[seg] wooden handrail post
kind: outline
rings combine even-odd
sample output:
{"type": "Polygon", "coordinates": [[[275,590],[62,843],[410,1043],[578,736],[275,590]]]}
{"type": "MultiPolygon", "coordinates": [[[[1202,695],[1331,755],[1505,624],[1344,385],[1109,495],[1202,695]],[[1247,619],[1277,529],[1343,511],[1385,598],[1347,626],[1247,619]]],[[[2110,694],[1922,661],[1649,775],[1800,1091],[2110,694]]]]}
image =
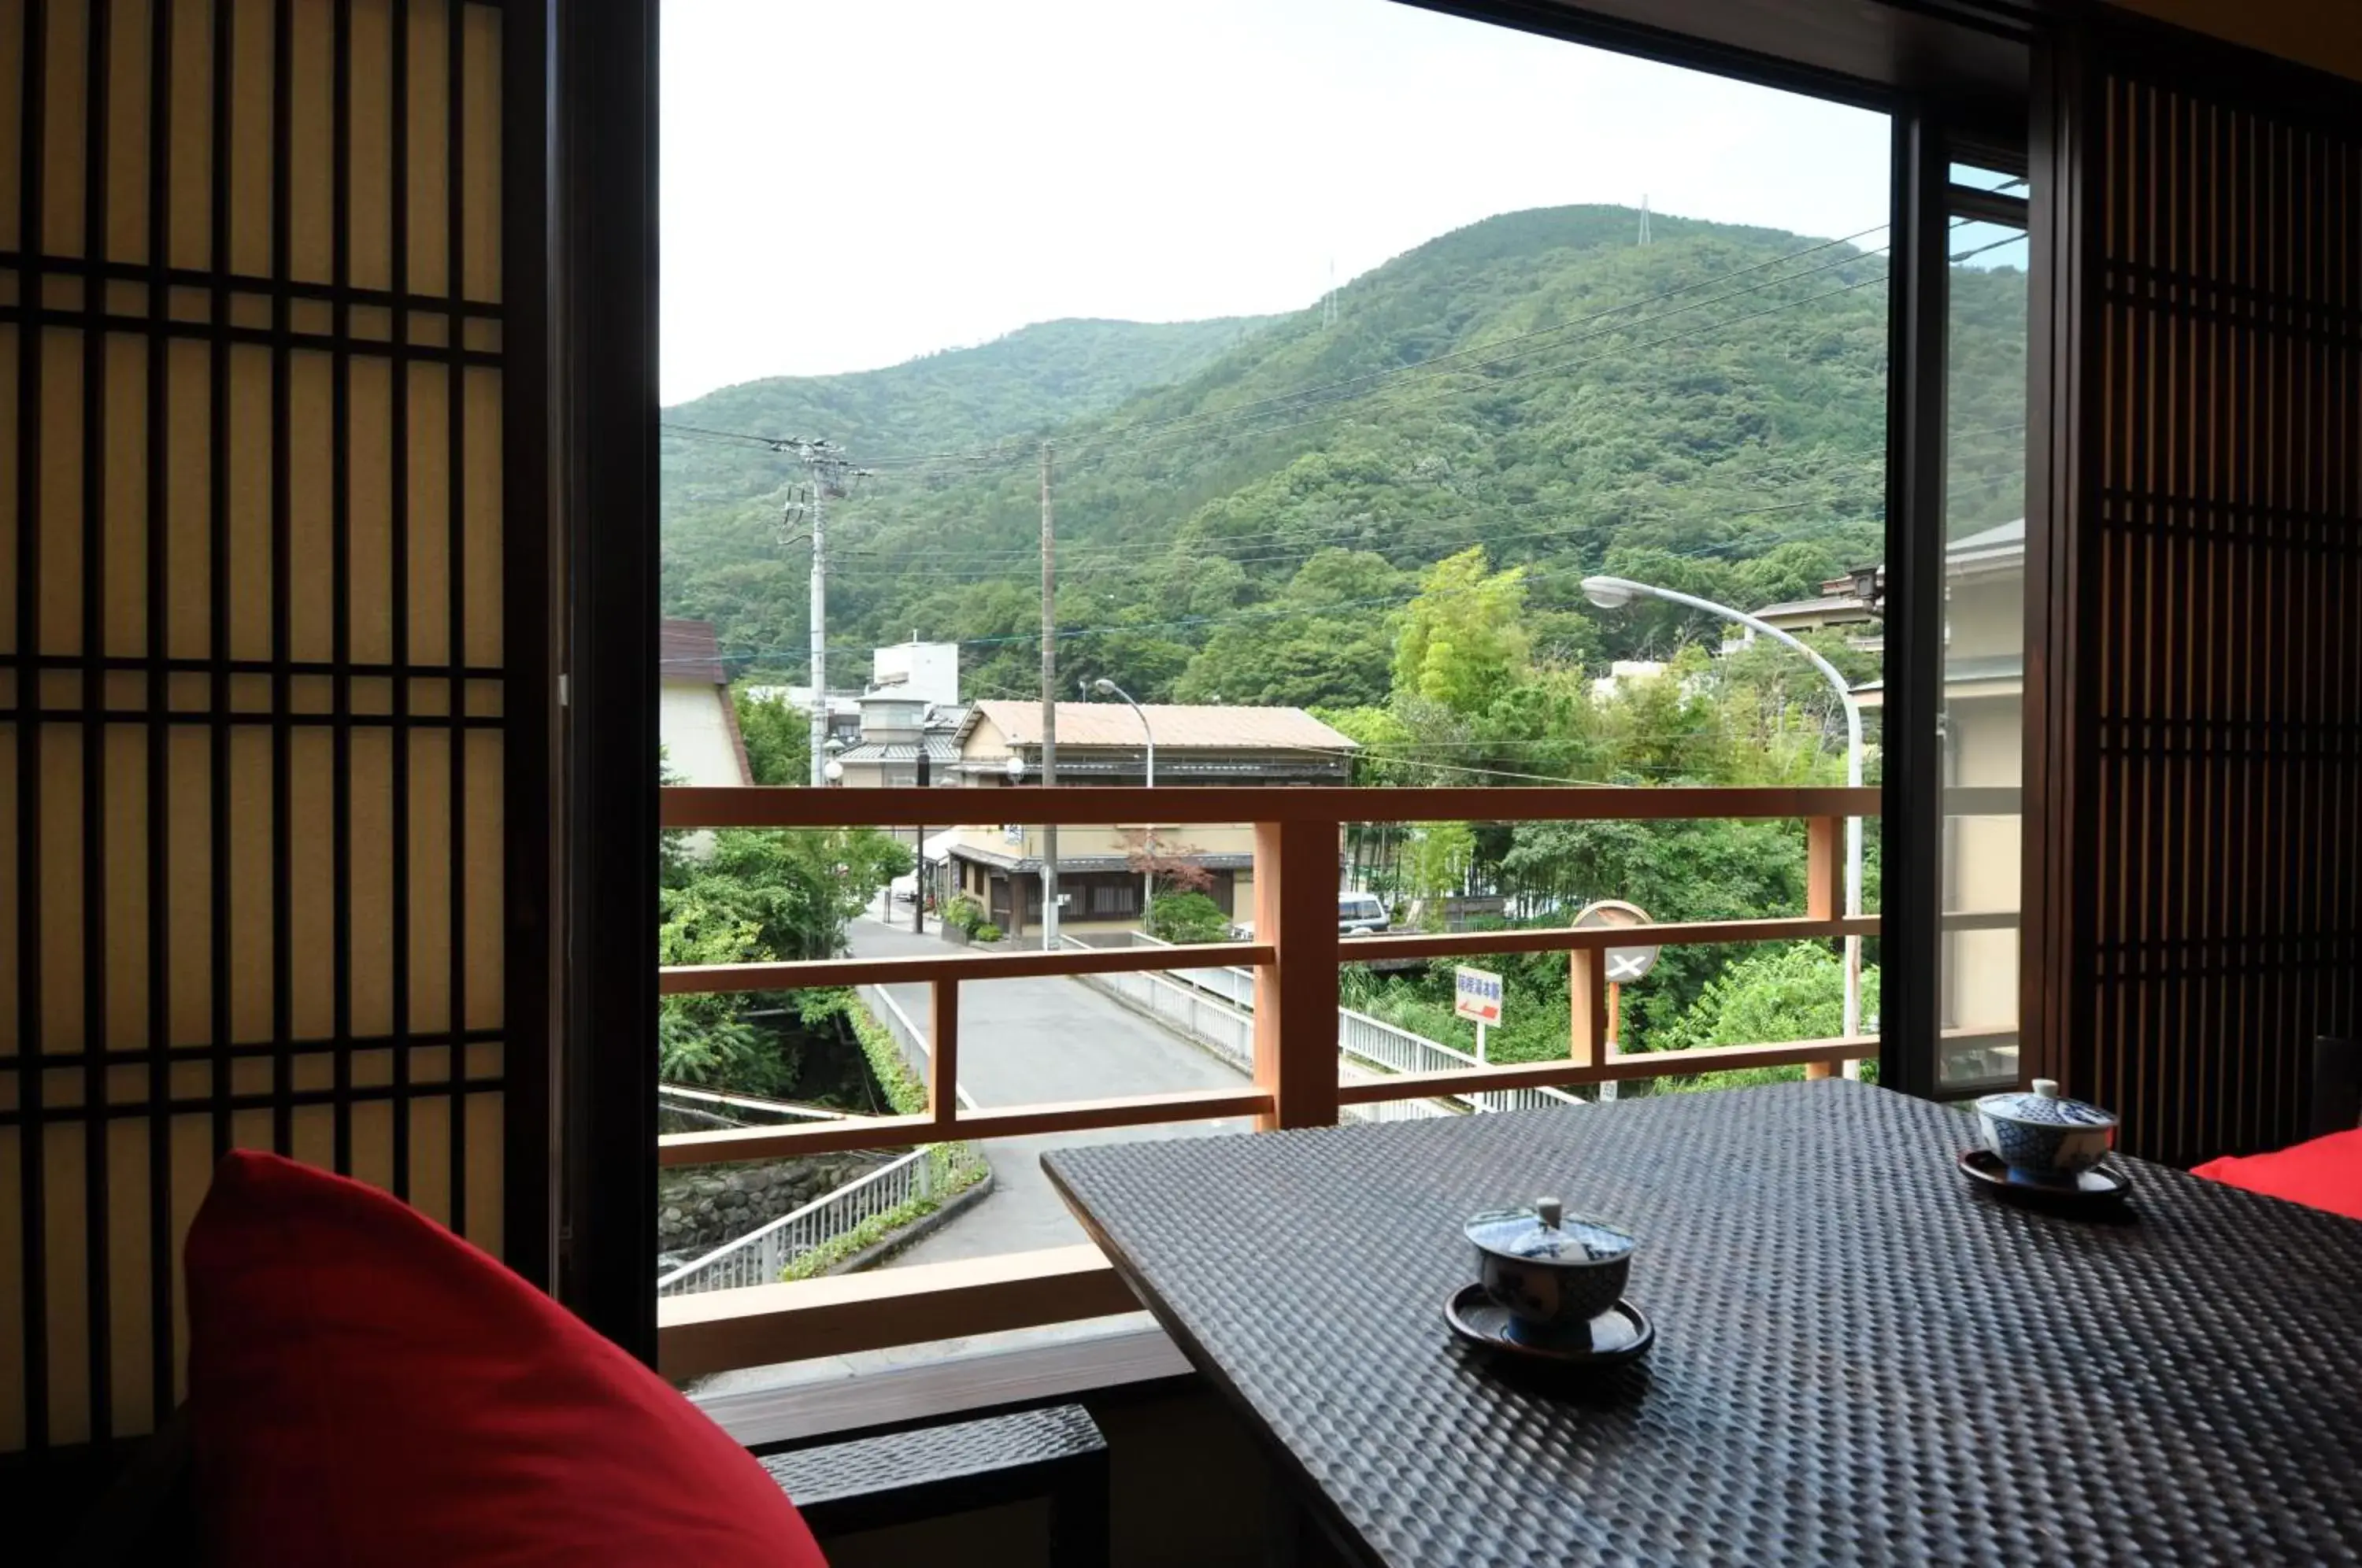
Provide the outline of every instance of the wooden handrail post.
{"type": "Polygon", "coordinates": [[[1255,967],[1253,1031],[1256,1084],[1272,1094],[1272,1110],[1261,1121],[1266,1129],[1331,1125],[1339,1117],[1337,908],[1340,823],[1316,820],[1256,823],[1253,907],[1256,941],[1272,949],[1272,960],[1255,967]]]}
{"type": "Polygon", "coordinates": [[[957,1102],[959,980],[956,976],[944,975],[933,980],[928,1082],[928,1114],[944,1120],[956,1114],[957,1102]]]}
{"type": "MultiPolygon", "coordinates": [[[[1807,818],[1807,867],[1806,917],[1824,920],[1837,918],[1841,911],[1846,871],[1846,825],[1843,819],[1826,817],[1807,818]]],[[[1835,1065],[1827,1062],[1806,1063],[1804,1076],[1808,1079],[1823,1079],[1834,1076],[1835,1065]]]]}
{"type": "Polygon", "coordinates": [[[1846,834],[1844,819],[1829,817],[1807,818],[1806,917],[1822,920],[1839,918],[1844,893],[1846,863],[1846,834]]]}
{"type": "Polygon", "coordinates": [[[1585,1066],[1600,1066],[1606,1055],[1608,983],[1606,971],[1606,949],[1595,947],[1570,952],[1571,1059],[1585,1066]]]}

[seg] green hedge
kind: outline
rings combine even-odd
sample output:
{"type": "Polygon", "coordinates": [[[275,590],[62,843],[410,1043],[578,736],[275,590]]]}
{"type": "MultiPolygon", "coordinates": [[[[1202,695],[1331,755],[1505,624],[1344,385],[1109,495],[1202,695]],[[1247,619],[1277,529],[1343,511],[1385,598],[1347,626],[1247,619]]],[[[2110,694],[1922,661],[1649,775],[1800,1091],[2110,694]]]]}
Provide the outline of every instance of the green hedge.
{"type": "MultiPolygon", "coordinates": [[[[978,1149],[971,1142],[929,1145],[934,1191],[929,1195],[910,1198],[789,1262],[781,1272],[783,1281],[816,1277],[939,1209],[947,1199],[980,1180],[988,1170],[978,1149]]],[[[889,1030],[874,1016],[855,992],[844,994],[844,1013],[874,1077],[892,1109],[901,1115],[923,1115],[927,1107],[927,1088],[903,1058],[900,1045],[889,1030]]]]}

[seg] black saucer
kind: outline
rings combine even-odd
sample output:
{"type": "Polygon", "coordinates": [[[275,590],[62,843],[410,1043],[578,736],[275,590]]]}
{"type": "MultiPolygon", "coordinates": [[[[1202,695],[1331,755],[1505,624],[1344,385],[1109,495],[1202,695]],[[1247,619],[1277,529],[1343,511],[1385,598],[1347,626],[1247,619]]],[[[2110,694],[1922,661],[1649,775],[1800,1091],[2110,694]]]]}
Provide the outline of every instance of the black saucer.
{"type": "Polygon", "coordinates": [[[2133,1185],[2129,1176],[2107,1163],[2095,1165],[2065,1181],[2045,1181],[2013,1172],[1986,1148],[1965,1150],[1957,1157],[1959,1168],[1981,1186],[2011,1198],[2070,1210],[2109,1209],[2122,1202],[2133,1185]]]}
{"type": "Polygon", "coordinates": [[[1589,1346],[1534,1344],[1511,1337],[1509,1312],[1488,1298],[1480,1284],[1469,1284],[1454,1293],[1446,1305],[1445,1316],[1452,1331],[1469,1342],[1535,1364],[1563,1367],[1609,1367],[1633,1361],[1646,1353],[1654,1340],[1653,1324],[1637,1307],[1624,1300],[1591,1321],[1589,1346]]]}

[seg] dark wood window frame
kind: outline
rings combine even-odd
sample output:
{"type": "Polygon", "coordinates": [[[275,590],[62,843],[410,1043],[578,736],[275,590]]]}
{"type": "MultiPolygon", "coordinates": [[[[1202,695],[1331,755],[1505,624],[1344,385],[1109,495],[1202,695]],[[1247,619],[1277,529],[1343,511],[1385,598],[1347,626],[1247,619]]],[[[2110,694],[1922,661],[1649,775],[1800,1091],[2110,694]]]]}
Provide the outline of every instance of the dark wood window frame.
{"type": "MultiPolygon", "coordinates": [[[[550,62],[552,424],[565,669],[572,690],[561,741],[565,783],[550,799],[562,816],[563,999],[569,1019],[561,1089],[560,1291],[579,1312],[635,1354],[654,1360],[657,1314],[646,1261],[654,1252],[654,964],[655,858],[595,854],[598,845],[656,841],[657,418],[657,0],[618,0],[611,6],[556,8],[550,62]]],[[[1931,485],[1940,501],[1944,150],[1948,133],[2004,145],[2022,129],[2024,96],[2010,97],[2010,57],[2022,81],[2027,26],[2010,7],[1946,6],[1896,14],[1896,26],[1914,36],[1954,39],[1951,89],[1943,49],[1915,54],[1916,78],[1893,81],[1716,40],[1716,7],[1678,3],[1649,7],[1650,22],[1519,0],[1476,0],[1429,7],[1884,112],[1895,125],[1896,399],[1888,434],[1890,594],[1890,684],[1898,646],[1922,667],[1890,700],[1890,723],[1918,737],[1888,755],[1885,870],[1887,1082],[1925,1092],[1936,1078],[1937,758],[1933,719],[1941,620],[1925,602],[1941,565],[1940,514],[1926,510],[1931,485]]],[[[1838,12],[1816,0],[1779,8],[1817,15],[1823,40],[1838,12]]]]}

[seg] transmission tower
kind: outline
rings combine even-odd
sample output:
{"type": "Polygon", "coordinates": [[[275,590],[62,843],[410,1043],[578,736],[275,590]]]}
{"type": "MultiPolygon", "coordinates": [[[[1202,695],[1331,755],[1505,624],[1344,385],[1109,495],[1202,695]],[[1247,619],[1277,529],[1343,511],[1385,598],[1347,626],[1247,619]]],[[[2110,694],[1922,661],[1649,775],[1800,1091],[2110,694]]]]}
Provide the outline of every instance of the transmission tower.
{"type": "Polygon", "coordinates": [[[1650,217],[1648,195],[1644,193],[1640,205],[1638,230],[1638,244],[1643,248],[1651,244],[1650,217]]]}

